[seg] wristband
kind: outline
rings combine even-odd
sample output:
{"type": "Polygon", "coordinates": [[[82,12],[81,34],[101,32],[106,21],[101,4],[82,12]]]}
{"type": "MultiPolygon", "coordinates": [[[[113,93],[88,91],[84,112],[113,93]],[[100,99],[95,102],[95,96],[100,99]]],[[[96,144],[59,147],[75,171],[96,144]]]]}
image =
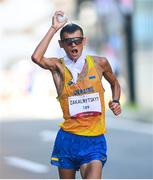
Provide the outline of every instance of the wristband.
{"type": "Polygon", "coordinates": [[[114,100],[111,102],[120,104],[119,100],[114,100]]]}

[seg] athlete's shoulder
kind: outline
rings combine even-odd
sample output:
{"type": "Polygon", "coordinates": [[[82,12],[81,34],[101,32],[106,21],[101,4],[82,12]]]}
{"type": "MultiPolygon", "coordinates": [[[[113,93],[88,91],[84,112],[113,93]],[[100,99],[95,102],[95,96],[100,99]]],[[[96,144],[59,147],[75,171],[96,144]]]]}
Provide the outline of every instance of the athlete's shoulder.
{"type": "Polygon", "coordinates": [[[108,59],[107,61],[106,57],[95,56],[91,56],[96,64],[101,65],[99,66],[104,66],[108,63],[108,59]]]}

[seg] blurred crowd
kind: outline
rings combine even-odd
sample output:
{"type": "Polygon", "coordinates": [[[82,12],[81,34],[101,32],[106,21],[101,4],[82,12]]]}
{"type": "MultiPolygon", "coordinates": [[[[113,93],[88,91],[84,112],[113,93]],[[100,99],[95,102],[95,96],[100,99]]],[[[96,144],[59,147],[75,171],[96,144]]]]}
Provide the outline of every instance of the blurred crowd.
{"type": "MultiPolygon", "coordinates": [[[[69,19],[69,22],[79,23],[85,31],[85,35],[88,39],[88,44],[86,48],[89,53],[93,55],[105,56],[109,61],[115,74],[117,75],[122,87],[122,93],[121,102],[125,105],[128,94],[127,81],[126,56],[126,44],[124,27],[125,23],[124,15],[129,12],[132,16],[133,6],[133,0],[83,0],[85,1],[77,0],[69,0],[69,3],[65,0],[22,0],[22,2],[19,0],[4,0],[0,2],[0,8],[1,12],[0,19],[1,23],[0,34],[1,39],[0,48],[0,57],[1,61],[0,66],[0,112],[2,116],[7,116],[10,112],[6,108],[6,103],[8,108],[9,104],[11,104],[11,108],[18,109],[14,106],[14,102],[18,99],[22,99],[24,104],[25,99],[29,98],[29,103],[31,102],[30,99],[34,97],[38,99],[40,98],[47,97],[45,101],[50,101],[50,97],[52,96],[56,97],[56,93],[52,78],[49,72],[41,69],[31,62],[31,55],[36,46],[51,25],[51,17],[56,10],[64,10],[69,19]]],[[[53,56],[62,57],[64,52],[60,48],[58,44],[59,33],[57,33],[50,44],[49,49],[46,54],[46,56],[53,56]]],[[[110,89],[104,79],[104,88],[110,89]]],[[[110,99],[110,92],[106,95],[106,99],[110,99]]]]}

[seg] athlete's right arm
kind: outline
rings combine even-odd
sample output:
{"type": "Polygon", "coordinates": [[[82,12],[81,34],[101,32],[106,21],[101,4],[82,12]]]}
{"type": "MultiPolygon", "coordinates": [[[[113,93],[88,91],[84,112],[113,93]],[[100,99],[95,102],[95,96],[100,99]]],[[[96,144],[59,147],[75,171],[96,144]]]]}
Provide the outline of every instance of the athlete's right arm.
{"type": "Polygon", "coordinates": [[[41,67],[45,69],[50,69],[55,65],[56,59],[57,58],[48,58],[44,57],[44,55],[46,51],[51,40],[55,33],[55,28],[54,30],[52,26],[48,31],[46,35],[44,37],[40,42],[36,48],[34,52],[31,57],[32,61],[37,64],[41,67]]]}
{"type": "Polygon", "coordinates": [[[64,22],[59,22],[57,18],[57,15],[61,15],[65,14],[61,11],[56,11],[53,17],[52,18],[52,25],[49,29],[45,36],[44,37],[40,42],[36,48],[34,52],[31,57],[32,61],[39,65],[41,67],[45,69],[51,69],[49,70],[55,69],[56,63],[59,62],[57,58],[48,58],[44,57],[44,55],[47,49],[52,38],[57,31],[66,24],[67,20],[66,18],[64,22]]]}

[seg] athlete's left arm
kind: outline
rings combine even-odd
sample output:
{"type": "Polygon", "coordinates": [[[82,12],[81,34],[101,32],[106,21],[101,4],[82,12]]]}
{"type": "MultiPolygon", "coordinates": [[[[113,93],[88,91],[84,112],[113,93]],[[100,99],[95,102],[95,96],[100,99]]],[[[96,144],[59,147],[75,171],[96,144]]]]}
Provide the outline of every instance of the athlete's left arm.
{"type": "Polygon", "coordinates": [[[121,112],[121,107],[119,102],[120,98],[121,90],[120,85],[115,75],[114,74],[110,65],[106,58],[102,58],[100,65],[102,69],[103,73],[103,75],[108,82],[110,83],[112,92],[112,99],[109,103],[109,107],[113,112],[115,115],[119,115],[121,112]]]}

